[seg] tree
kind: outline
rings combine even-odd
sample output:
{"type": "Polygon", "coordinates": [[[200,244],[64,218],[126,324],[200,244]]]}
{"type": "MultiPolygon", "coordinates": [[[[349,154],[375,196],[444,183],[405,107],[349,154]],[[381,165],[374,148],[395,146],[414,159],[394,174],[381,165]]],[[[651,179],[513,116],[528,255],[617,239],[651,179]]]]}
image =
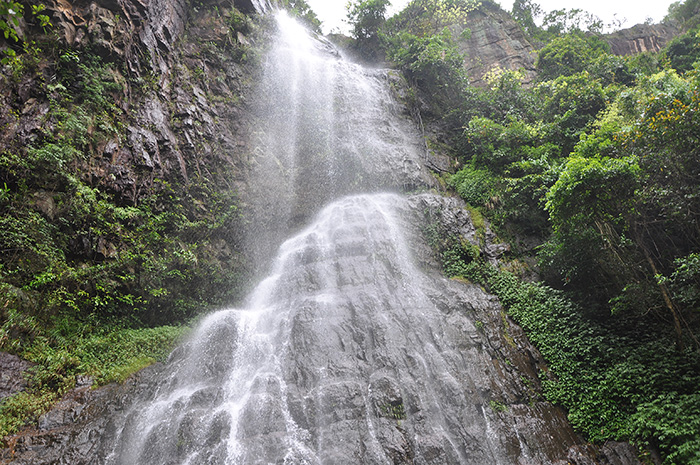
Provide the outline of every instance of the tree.
{"type": "Polygon", "coordinates": [[[536,25],[535,20],[543,16],[544,12],[540,5],[531,0],[515,0],[511,13],[513,17],[521,26],[526,33],[532,37],[541,29],[536,25]]]}
{"type": "Polygon", "coordinates": [[[677,1],[671,4],[668,9],[668,13],[664,20],[665,22],[674,21],[678,22],[686,28],[690,28],[698,24],[698,13],[700,13],[700,0],[686,0],[684,1],[677,1]]]}
{"type": "Polygon", "coordinates": [[[390,36],[402,32],[408,32],[419,37],[431,36],[437,34],[446,27],[456,24],[462,24],[466,21],[467,15],[481,5],[481,0],[412,0],[400,13],[388,21],[386,33],[390,36]]]}
{"type": "Polygon", "coordinates": [[[380,28],[384,25],[386,10],[390,4],[390,0],[356,0],[358,1],[348,3],[346,7],[348,12],[347,15],[348,21],[352,26],[351,34],[356,40],[356,46],[360,53],[367,58],[376,58],[380,53],[380,45],[379,34],[380,28]]]}
{"type": "Polygon", "coordinates": [[[596,37],[587,37],[579,33],[574,33],[552,39],[539,53],[536,65],[541,81],[553,79],[559,76],[569,76],[583,71],[591,67],[595,60],[609,52],[609,45],[596,37]]]}
{"type": "Polygon", "coordinates": [[[533,90],[541,103],[540,109],[543,121],[551,123],[553,132],[550,136],[550,141],[562,147],[563,155],[569,154],[585,132],[594,121],[598,115],[606,107],[606,96],[601,83],[587,72],[583,72],[569,76],[560,76],[553,80],[541,83],[533,90]]]}
{"type": "Polygon", "coordinates": [[[439,110],[454,108],[461,97],[466,81],[463,65],[464,59],[457,49],[453,41],[449,29],[444,29],[441,33],[429,36],[420,37],[407,32],[402,33],[389,39],[389,56],[402,70],[409,79],[425,92],[439,110]]]}
{"type": "Polygon", "coordinates": [[[347,14],[348,22],[353,26],[352,31],[353,37],[358,40],[376,40],[380,27],[384,24],[386,9],[390,4],[390,0],[359,0],[361,1],[349,2],[346,7],[348,12],[347,14]]]}
{"type": "Polygon", "coordinates": [[[291,12],[293,13],[304,22],[312,29],[317,32],[320,32],[321,21],[318,18],[314,12],[305,0],[287,0],[287,3],[291,12]]]}
{"type": "Polygon", "coordinates": [[[600,302],[610,301],[616,310],[659,311],[660,318],[671,321],[678,348],[682,349],[688,336],[693,336],[686,319],[696,309],[699,271],[697,256],[700,246],[700,170],[697,128],[700,123],[700,78],[684,79],[671,70],[642,80],[629,96],[622,96],[615,105],[621,112],[616,124],[603,118],[597,131],[582,138],[554,186],[548,192],[546,205],[554,231],[555,258],[566,280],[587,290],[598,289],[597,297],[600,302]],[[632,99],[634,107],[628,107],[627,99],[632,99]]]}
{"type": "Polygon", "coordinates": [[[664,53],[672,68],[681,73],[689,71],[693,69],[693,65],[700,60],[700,31],[691,31],[681,36],[673,39],[666,48],[664,53]]]}
{"type": "Polygon", "coordinates": [[[579,9],[562,9],[558,10],[554,10],[546,14],[543,19],[542,29],[546,30],[548,33],[556,35],[574,32],[584,32],[601,33],[603,28],[603,23],[600,18],[586,11],[579,9]]]}

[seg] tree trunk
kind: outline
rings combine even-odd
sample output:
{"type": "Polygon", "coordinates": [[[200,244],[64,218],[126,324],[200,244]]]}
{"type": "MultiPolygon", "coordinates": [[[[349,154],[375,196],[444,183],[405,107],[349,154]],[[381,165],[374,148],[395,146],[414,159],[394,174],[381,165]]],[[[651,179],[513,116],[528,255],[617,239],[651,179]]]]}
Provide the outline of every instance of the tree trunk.
{"type": "Polygon", "coordinates": [[[669,310],[673,318],[676,337],[676,344],[678,349],[682,351],[684,347],[681,320],[679,313],[671,298],[670,292],[665,284],[656,279],[660,274],[650,253],[644,244],[641,236],[635,224],[634,231],[635,239],[638,245],[641,249],[654,275],[654,278],[660,290],[666,306],[669,310]]]}

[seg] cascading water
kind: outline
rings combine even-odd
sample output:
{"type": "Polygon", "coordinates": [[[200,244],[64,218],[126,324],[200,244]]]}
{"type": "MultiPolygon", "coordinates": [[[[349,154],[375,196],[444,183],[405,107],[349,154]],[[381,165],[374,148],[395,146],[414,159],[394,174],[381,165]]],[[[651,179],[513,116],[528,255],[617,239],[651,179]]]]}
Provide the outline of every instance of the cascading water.
{"type": "Polygon", "coordinates": [[[113,465],[204,464],[537,464],[554,463],[575,439],[563,420],[539,403],[514,407],[506,414],[489,407],[495,399],[516,399],[518,378],[500,363],[483,332],[476,328],[474,313],[499,310],[483,291],[422,272],[412,263],[409,227],[410,201],[398,194],[370,193],[386,187],[421,184],[421,140],[391,98],[385,73],[365,70],[340,59],[323,42],[311,38],[289,19],[281,16],[279,36],[270,53],[261,87],[259,114],[262,122],[253,183],[258,189],[253,234],[261,245],[256,256],[263,260],[267,249],[282,242],[279,237],[304,222],[310,225],[282,243],[265,279],[255,288],[242,308],[220,311],[204,319],[186,344],[175,351],[152,399],[128,412],[115,446],[103,461],[113,465]],[[547,431],[537,425],[552,423],[547,431]]]}
{"type": "Polygon", "coordinates": [[[432,181],[421,168],[424,146],[413,125],[400,115],[403,108],[395,102],[389,87],[391,76],[382,70],[365,69],[342,59],[330,43],[311,37],[305,29],[283,13],[278,18],[278,35],[265,61],[263,77],[257,99],[257,144],[250,185],[254,199],[251,237],[247,248],[253,252],[253,262],[263,264],[269,261],[269,254],[294,230],[306,223],[329,201],[344,195],[386,188],[394,189],[403,185],[426,186],[432,181]]]}

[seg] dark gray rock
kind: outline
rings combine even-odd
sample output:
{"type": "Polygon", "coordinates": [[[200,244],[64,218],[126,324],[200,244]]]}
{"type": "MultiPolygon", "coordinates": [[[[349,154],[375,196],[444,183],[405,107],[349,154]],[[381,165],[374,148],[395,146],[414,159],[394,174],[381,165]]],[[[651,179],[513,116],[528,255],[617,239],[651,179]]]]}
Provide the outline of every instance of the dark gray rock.
{"type": "Polygon", "coordinates": [[[162,367],[155,365],[140,372],[121,385],[114,384],[93,390],[89,385],[82,385],[70,391],[47,413],[40,417],[36,425],[6,439],[9,447],[0,450],[0,460],[2,464],[23,465],[95,465],[104,447],[122,426],[119,422],[121,412],[136,402],[151,395],[155,379],[162,367]]]}
{"type": "Polygon", "coordinates": [[[27,386],[25,376],[25,372],[33,365],[25,361],[14,355],[4,352],[0,352],[0,400],[24,390],[27,386]]]}

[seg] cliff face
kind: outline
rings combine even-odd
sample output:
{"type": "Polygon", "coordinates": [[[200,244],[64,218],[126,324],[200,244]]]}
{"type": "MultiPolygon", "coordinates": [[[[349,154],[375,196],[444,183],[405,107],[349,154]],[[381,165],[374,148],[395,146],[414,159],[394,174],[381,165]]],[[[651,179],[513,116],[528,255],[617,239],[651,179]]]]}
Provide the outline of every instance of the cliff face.
{"type": "Polygon", "coordinates": [[[606,40],[610,45],[612,53],[616,55],[632,55],[645,52],[658,52],[666,46],[670,40],[679,35],[680,30],[673,25],[669,24],[656,24],[652,25],[644,24],[639,24],[630,28],[622,30],[606,35],[606,40]]]}
{"type": "MultiPolygon", "coordinates": [[[[246,158],[249,150],[244,93],[254,80],[256,66],[255,23],[230,2],[206,1],[193,6],[187,1],[152,0],[79,2],[56,0],[47,6],[53,26],[46,31],[24,24],[24,50],[6,66],[0,78],[0,153],[4,154],[0,185],[6,186],[1,207],[8,220],[20,224],[27,215],[38,215],[48,233],[27,239],[17,235],[5,237],[0,258],[12,271],[3,281],[12,292],[25,286],[33,274],[58,267],[99,269],[104,264],[122,269],[129,282],[112,287],[116,293],[140,296],[149,308],[140,318],[150,325],[176,321],[192,311],[175,316],[173,301],[165,296],[157,306],[147,290],[173,286],[173,290],[195,298],[180,309],[228,303],[236,292],[213,284],[244,273],[239,224],[240,216],[233,210],[242,206],[245,195],[246,158]],[[143,242],[137,230],[154,226],[158,215],[168,215],[176,221],[143,242]],[[166,246],[166,242],[194,253],[189,267],[166,246]],[[158,274],[147,268],[162,257],[167,263],[158,274]],[[57,249],[50,257],[33,257],[29,251],[57,249]],[[9,250],[23,250],[26,261],[17,261],[9,250]]],[[[28,294],[29,303],[13,302],[19,308],[42,309],[37,300],[51,289],[28,294]]],[[[67,285],[77,294],[81,286],[90,296],[98,297],[97,284],[87,288],[70,277],[67,285]]],[[[242,2],[241,8],[250,11],[253,4],[242,2]]],[[[22,45],[7,43],[3,45],[22,49],[22,45]]]]}
{"type": "MultiPolygon", "coordinates": [[[[467,39],[463,38],[458,40],[458,48],[465,56],[465,67],[473,85],[482,86],[486,84],[485,75],[490,71],[500,70],[524,71],[524,82],[531,82],[535,75],[535,63],[537,54],[535,49],[525,36],[522,30],[509,14],[496,5],[485,1],[481,8],[469,14],[465,25],[471,32],[467,39]]],[[[457,32],[461,33],[464,28],[459,28],[457,32]]]]}
{"type": "MultiPolygon", "coordinates": [[[[141,191],[149,188],[157,177],[186,183],[194,176],[201,176],[204,169],[214,176],[235,167],[243,136],[235,114],[242,111],[240,103],[244,73],[239,60],[243,43],[248,43],[244,35],[232,26],[234,19],[227,2],[203,2],[199,13],[189,18],[190,4],[184,0],[164,0],[117,2],[106,0],[85,4],[56,0],[50,8],[53,12],[53,21],[63,47],[93,50],[106,61],[118,64],[114,81],[123,84],[122,92],[114,96],[123,112],[124,132],[97,149],[102,156],[91,169],[94,176],[112,190],[131,202],[137,202],[141,191]],[[192,38],[185,44],[180,41],[186,32],[192,38]]],[[[242,8],[249,11],[252,7],[243,1],[242,8]]]]}

